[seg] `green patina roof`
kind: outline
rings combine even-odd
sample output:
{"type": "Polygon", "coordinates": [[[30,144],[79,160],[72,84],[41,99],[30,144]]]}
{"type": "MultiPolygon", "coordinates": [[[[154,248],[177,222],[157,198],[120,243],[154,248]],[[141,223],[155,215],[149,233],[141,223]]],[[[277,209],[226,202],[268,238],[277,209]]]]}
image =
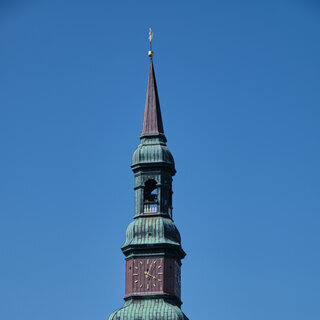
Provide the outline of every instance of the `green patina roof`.
{"type": "Polygon", "coordinates": [[[163,299],[140,299],[138,300],[132,300],[126,301],[125,305],[121,309],[117,310],[110,315],[109,320],[173,320],[188,320],[179,307],[166,301],[163,299]]]}
{"type": "Polygon", "coordinates": [[[141,142],[135,151],[133,155],[132,162],[132,168],[140,164],[149,164],[153,163],[162,164],[171,167],[174,171],[174,160],[172,155],[169,149],[164,142],[163,138],[156,136],[151,136],[147,138],[146,137],[141,139],[141,142]]]}
{"type": "Polygon", "coordinates": [[[141,217],[136,219],[132,222],[129,225],[126,232],[126,240],[122,248],[123,248],[129,245],[160,244],[166,244],[180,246],[181,241],[179,232],[174,223],[170,218],[166,218],[161,216],[156,216],[154,217],[141,217]]]}

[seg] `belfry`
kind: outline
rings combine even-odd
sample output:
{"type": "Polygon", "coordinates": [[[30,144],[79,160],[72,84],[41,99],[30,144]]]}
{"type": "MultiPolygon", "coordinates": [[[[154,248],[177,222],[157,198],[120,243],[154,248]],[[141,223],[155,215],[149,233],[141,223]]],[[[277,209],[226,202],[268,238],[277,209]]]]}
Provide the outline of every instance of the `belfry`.
{"type": "MultiPolygon", "coordinates": [[[[166,144],[161,114],[158,94],[153,64],[153,53],[150,46],[149,56],[150,60],[149,74],[142,132],[140,137],[141,141],[134,153],[131,166],[134,174],[135,207],[133,220],[129,225],[126,232],[126,240],[122,247],[126,262],[124,306],[111,314],[108,320],[188,320],[181,310],[181,261],[186,255],[181,246],[180,234],[173,221],[172,208],[172,178],[176,172],[173,157],[166,144]]],[[[152,34],[150,30],[150,45],[152,38],[152,34]]]]}

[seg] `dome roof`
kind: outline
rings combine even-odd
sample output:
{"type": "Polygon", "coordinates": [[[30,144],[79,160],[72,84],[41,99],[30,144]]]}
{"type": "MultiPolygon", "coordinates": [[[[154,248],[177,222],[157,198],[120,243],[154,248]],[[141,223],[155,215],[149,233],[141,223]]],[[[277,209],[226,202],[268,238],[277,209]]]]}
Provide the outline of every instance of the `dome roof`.
{"type": "Polygon", "coordinates": [[[165,218],[160,216],[154,217],[141,217],[136,219],[132,222],[129,225],[126,232],[126,240],[122,248],[125,248],[130,245],[160,244],[167,244],[181,247],[180,246],[181,244],[180,234],[173,221],[169,218],[165,218]]]}
{"type": "Polygon", "coordinates": [[[141,143],[134,152],[132,160],[132,169],[140,165],[143,165],[155,163],[158,165],[160,164],[171,167],[174,171],[174,160],[172,155],[165,143],[162,142],[155,138],[143,138],[141,143]]]}

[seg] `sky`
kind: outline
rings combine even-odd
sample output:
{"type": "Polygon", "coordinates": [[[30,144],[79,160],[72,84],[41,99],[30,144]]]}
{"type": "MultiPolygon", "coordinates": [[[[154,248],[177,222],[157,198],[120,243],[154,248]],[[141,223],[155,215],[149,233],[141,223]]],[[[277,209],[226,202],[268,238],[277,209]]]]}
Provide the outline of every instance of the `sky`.
{"type": "Polygon", "coordinates": [[[174,220],[181,234],[183,247],[187,254],[182,267],[182,309],[190,319],[249,320],[318,320],[320,316],[320,241],[319,236],[320,152],[319,148],[320,96],[320,2],[313,0],[279,0],[145,1],[1,0],[0,5],[0,260],[0,318],[8,320],[29,319],[36,320],[107,319],[111,312],[123,305],[124,287],[124,257],[120,249],[124,241],[126,227],[133,219],[133,174],[130,167],[132,154],[138,144],[141,132],[148,73],[148,28],[153,27],[154,64],[165,131],[169,147],[175,159],[177,172],[173,186],[174,220]]]}

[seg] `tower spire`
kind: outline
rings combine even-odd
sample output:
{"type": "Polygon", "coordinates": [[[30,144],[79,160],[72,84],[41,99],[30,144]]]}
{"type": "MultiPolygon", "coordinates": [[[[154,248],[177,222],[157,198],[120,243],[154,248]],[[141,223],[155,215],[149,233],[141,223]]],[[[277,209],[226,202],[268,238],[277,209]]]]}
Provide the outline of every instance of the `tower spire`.
{"type": "Polygon", "coordinates": [[[164,135],[164,132],[160,107],[155,75],[152,57],[153,57],[153,53],[151,49],[151,41],[153,37],[153,34],[150,27],[149,36],[150,46],[150,50],[148,54],[150,58],[150,62],[148,83],[144,114],[143,125],[141,136],[148,135],[164,135]]]}
{"type": "MultiPolygon", "coordinates": [[[[172,211],[173,177],[176,173],[174,159],[166,143],[161,116],[160,107],[152,59],[153,53],[150,46],[149,56],[150,62],[148,85],[142,132],[140,138],[140,142],[133,155],[131,168],[134,174],[134,218],[127,228],[125,242],[121,248],[126,258],[125,295],[125,305],[111,314],[108,320],[188,320],[181,309],[181,260],[187,255],[182,248],[180,234],[172,218],[172,211]]],[[[153,35],[150,29],[149,40],[151,42],[153,35]]]]}

